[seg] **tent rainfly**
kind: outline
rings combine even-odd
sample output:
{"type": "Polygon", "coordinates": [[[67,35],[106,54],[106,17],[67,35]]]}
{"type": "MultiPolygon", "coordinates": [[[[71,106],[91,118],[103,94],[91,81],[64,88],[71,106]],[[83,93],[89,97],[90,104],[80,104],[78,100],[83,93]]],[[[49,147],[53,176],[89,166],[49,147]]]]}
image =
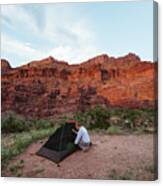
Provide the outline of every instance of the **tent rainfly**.
{"type": "Polygon", "coordinates": [[[74,152],[78,149],[76,145],[74,145],[74,141],[76,136],[77,135],[72,132],[72,129],[75,129],[75,123],[74,121],[71,121],[67,122],[62,126],[55,131],[53,135],[51,135],[47,141],[39,150],[36,154],[40,156],[44,157],[56,163],[58,163],[62,161],[65,158],[74,152]]]}

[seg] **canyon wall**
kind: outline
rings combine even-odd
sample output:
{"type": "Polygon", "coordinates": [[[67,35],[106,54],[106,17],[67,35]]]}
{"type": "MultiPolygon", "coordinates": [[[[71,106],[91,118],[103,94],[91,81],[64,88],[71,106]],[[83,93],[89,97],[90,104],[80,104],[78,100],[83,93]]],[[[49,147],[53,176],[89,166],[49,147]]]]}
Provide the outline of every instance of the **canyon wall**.
{"type": "Polygon", "coordinates": [[[27,117],[37,117],[41,118],[63,114],[64,115],[78,111],[85,111],[88,107],[93,107],[98,104],[108,107],[148,108],[154,108],[157,98],[157,84],[156,80],[157,74],[157,62],[154,63],[145,61],[141,61],[139,57],[134,54],[130,53],[123,57],[116,58],[107,56],[106,54],[101,55],[88,60],[80,64],[70,65],[64,61],[59,61],[51,57],[38,61],[33,61],[25,65],[16,68],[12,68],[7,60],[1,59],[1,95],[2,113],[8,110],[12,110],[27,117]]]}

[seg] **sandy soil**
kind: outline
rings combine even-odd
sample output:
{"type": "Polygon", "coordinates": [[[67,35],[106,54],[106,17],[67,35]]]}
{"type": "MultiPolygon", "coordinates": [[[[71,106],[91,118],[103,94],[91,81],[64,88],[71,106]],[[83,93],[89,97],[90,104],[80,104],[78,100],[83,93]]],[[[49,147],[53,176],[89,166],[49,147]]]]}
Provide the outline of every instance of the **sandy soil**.
{"type": "Polygon", "coordinates": [[[155,178],[154,161],[154,146],[153,135],[136,135],[112,136],[92,133],[91,136],[92,141],[94,144],[91,149],[87,152],[78,151],[74,153],[61,162],[59,167],[54,163],[44,158],[40,157],[35,154],[47,139],[41,140],[34,143],[29,146],[25,151],[25,152],[13,159],[8,166],[5,171],[2,171],[2,176],[14,176],[13,172],[8,168],[17,164],[21,161],[23,162],[23,166],[20,166],[20,176],[25,177],[37,177],[60,178],[65,178],[92,179],[125,179],[148,180],[152,180],[155,178]]]}

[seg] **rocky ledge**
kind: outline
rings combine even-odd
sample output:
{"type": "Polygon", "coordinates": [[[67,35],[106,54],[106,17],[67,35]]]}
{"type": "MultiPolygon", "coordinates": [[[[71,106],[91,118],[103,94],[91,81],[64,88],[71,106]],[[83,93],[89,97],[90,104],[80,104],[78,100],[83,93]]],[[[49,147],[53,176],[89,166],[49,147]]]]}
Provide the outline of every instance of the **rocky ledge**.
{"type": "Polygon", "coordinates": [[[68,62],[63,61],[59,61],[51,57],[38,61],[33,61],[25,65],[16,68],[12,68],[7,60],[3,59],[1,61],[1,80],[2,112],[9,110],[11,110],[28,117],[44,117],[55,116],[61,114],[66,114],[78,111],[85,111],[88,107],[93,107],[98,104],[108,107],[148,108],[154,107],[157,99],[156,85],[157,85],[156,79],[157,75],[157,62],[142,61],[137,55],[130,53],[124,57],[114,58],[104,54],[93,58],[80,64],[69,65],[68,62]]]}

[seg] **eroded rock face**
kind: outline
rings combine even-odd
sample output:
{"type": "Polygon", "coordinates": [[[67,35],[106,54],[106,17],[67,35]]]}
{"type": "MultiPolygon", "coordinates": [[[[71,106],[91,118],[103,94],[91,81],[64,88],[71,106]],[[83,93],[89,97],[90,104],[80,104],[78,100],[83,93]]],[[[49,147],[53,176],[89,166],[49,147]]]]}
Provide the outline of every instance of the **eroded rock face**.
{"type": "Polygon", "coordinates": [[[11,67],[8,61],[4,59],[1,59],[1,73],[2,75],[6,73],[10,70],[11,70],[11,67]]]}
{"type": "Polygon", "coordinates": [[[32,117],[46,117],[70,113],[78,111],[85,111],[87,108],[92,107],[98,104],[108,107],[146,108],[155,106],[156,96],[155,88],[157,63],[153,63],[139,60],[141,59],[134,54],[131,53],[123,57],[117,58],[109,57],[106,55],[101,55],[91,59],[78,65],[70,65],[66,62],[57,60],[51,57],[38,61],[33,61],[26,65],[16,68],[11,68],[9,64],[6,60],[1,60],[1,70],[2,112],[9,110],[13,110],[17,113],[32,117]]]}

